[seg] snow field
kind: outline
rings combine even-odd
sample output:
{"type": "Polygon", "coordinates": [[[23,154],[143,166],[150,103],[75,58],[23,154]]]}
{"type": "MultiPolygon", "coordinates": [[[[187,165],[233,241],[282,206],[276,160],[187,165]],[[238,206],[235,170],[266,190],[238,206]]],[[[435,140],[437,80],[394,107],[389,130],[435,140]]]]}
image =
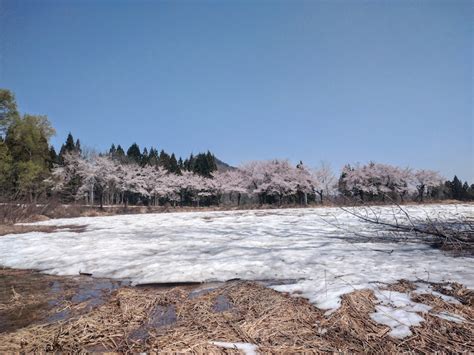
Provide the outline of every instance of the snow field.
{"type": "MultiPolygon", "coordinates": [[[[77,275],[80,271],[90,273],[98,277],[129,278],[134,283],[197,281],[223,281],[237,278],[249,280],[295,280],[287,284],[271,286],[276,290],[286,292],[297,292],[298,296],[306,297],[317,307],[331,312],[339,307],[341,296],[354,290],[367,288],[375,290],[380,303],[372,317],[378,322],[392,327],[392,336],[401,337],[409,335],[409,327],[423,321],[422,314],[430,310],[411,301],[408,295],[391,293],[390,297],[378,288],[377,282],[392,283],[401,279],[437,282],[456,281],[470,288],[474,288],[473,259],[464,257],[454,258],[421,243],[395,243],[388,240],[367,240],[359,236],[374,236],[373,226],[362,223],[355,217],[337,208],[316,208],[311,209],[292,209],[128,215],[51,220],[37,223],[43,225],[87,225],[85,232],[79,233],[65,229],[50,234],[37,232],[4,236],[0,238],[0,265],[14,268],[31,268],[58,275],[77,275]]],[[[412,217],[474,215],[472,205],[424,205],[405,207],[412,217]]],[[[402,220],[403,215],[391,207],[380,207],[375,209],[386,218],[391,218],[394,210],[402,220]]],[[[418,292],[434,292],[420,282],[418,292]]]]}

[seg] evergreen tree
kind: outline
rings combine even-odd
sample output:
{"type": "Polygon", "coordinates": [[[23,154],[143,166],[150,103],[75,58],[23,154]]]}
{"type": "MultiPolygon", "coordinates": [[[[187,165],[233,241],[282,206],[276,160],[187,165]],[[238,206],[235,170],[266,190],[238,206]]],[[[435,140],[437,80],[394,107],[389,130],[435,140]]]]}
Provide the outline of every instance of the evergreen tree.
{"type": "Polygon", "coordinates": [[[159,166],[160,166],[170,171],[170,157],[168,153],[167,153],[163,150],[161,150],[159,157],[159,166]]]}
{"type": "Polygon", "coordinates": [[[190,170],[199,175],[207,177],[211,177],[213,171],[217,170],[217,166],[215,161],[215,157],[208,151],[207,153],[200,153],[194,157],[191,155],[189,159],[190,161],[190,170]]]}
{"type": "Polygon", "coordinates": [[[149,161],[149,156],[147,148],[145,147],[143,151],[140,164],[143,166],[147,165],[149,161]]]}
{"type": "Polygon", "coordinates": [[[109,155],[114,158],[116,157],[116,154],[117,150],[114,144],[112,144],[110,149],[109,150],[109,155]]]}
{"type": "Polygon", "coordinates": [[[465,181],[462,187],[461,200],[468,200],[469,198],[469,185],[467,181],[465,181]]]}
{"type": "Polygon", "coordinates": [[[66,140],[64,147],[65,151],[69,152],[73,152],[74,151],[76,146],[75,147],[74,139],[71,133],[69,131],[69,133],[66,140]]]}
{"type": "Polygon", "coordinates": [[[463,199],[462,198],[463,193],[462,192],[462,183],[458,178],[457,176],[454,176],[453,180],[451,184],[452,198],[459,200],[463,199]]]}
{"type": "Polygon", "coordinates": [[[64,155],[69,153],[76,152],[81,153],[80,143],[78,139],[74,144],[74,139],[71,133],[69,131],[65,144],[62,145],[60,149],[59,156],[58,161],[59,159],[59,163],[63,164],[64,160],[64,155]]]}
{"type": "Polygon", "coordinates": [[[123,149],[120,144],[119,144],[116,149],[116,154],[117,158],[122,159],[125,157],[125,153],[123,149]]]}
{"type": "Polygon", "coordinates": [[[49,163],[48,165],[50,170],[57,164],[59,164],[59,158],[53,146],[50,146],[49,155],[49,163]]]}
{"type": "Polygon", "coordinates": [[[74,150],[79,154],[83,153],[82,152],[80,141],[81,140],[77,139],[76,142],[74,150]]]}
{"type": "Polygon", "coordinates": [[[179,166],[174,153],[173,152],[169,160],[168,172],[169,171],[173,173],[178,174],[180,173],[180,171],[179,166]]]}
{"type": "Polygon", "coordinates": [[[159,162],[159,159],[158,152],[155,148],[151,147],[148,156],[148,165],[153,166],[158,166],[159,162]]]}
{"type": "Polygon", "coordinates": [[[183,164],[185,169],[188,171],[193,171],[194,163],[194,157],[192,153],[191,153],[189,158],[185,160],[183,164]]]}
{"type": "Polygon", "coordinates": [[[207,165],[209,173],[213,173],[212,172],[217,170],[217,166],[215,156],[209,151],[207,151],[206,155],[207,165]]]}
{"type": "Polygon", "coordinates": [[[445,180],[443,192],[444,198],[448,199],[452,199],[453,197],[453,195],[452,182],[448,180],[446,182],[445,180]]]}
{"type": "Polygon", "coordinates": [[[468,191],[468,199],[470,200],[474,200],[474,184],[471,184],[468,191]]]}
{"type": "Polygon", "coordinates": [[[136,163],[140,163],[142,159],[142,154],[141,154],[139,146],[135,143],[133,143],[129,148],[127,151],[127,158],[131,161],[136,163]]]}

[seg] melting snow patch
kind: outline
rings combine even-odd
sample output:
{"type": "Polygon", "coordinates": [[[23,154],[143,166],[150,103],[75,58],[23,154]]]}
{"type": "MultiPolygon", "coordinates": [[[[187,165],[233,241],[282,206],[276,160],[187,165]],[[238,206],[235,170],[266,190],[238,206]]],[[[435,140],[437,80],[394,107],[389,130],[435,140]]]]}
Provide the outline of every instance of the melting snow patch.
{"type": "Polygon", "coordinates": [[[464,317],[454,314],[447,312],[441,312],[437,314],[432,314],[435,316],[442,319],[454,322],[459,323],[465,322],[466,320],[464,317]]]}
{"type": "Polygon", "coordinates": [[[212,341],[214,342],[210,342],[210,343],[219,347],[221,347],[231,349],[235,349],[243,351],[246,355],[256,355],[257,353],[257,346],[253,344],[247,343],[235,342],[237,343],[229,342],[224,342],[212,341]]]}
{"type": "Polygon", "coordinates": [[[413,302],[408,294],[386,290],[374,292],[380,304],[376,306],[376,312],[370,315],[375,322],[389,326],[392,330],[390,331],[389,335],[396,338],[403,338],[412,334],[410,330],[410,326],[418,326],[424,319],[417,313],[427,313],[432,307],[419,303],[413,302]]]}
{"type": "Polygon", "coordinates": [[[452,303],[455,304],[461,304],[457,299],[451,296],[445,295],[436,291],[433,290],[432,286],[426,283],[419,282],[417,283],[416,284],[417,288],[413,292],[413,293],[422,294],[431,294],[440,298],[446,302],[452,303]]]}

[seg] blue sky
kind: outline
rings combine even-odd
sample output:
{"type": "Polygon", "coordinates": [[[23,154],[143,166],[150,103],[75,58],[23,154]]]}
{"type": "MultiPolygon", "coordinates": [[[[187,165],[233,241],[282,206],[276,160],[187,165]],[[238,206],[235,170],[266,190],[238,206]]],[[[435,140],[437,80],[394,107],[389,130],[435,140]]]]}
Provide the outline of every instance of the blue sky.
{"type": "Polygon", "coordinates": [[[345,163],[374,161],[438,170],[449,178],[455,174],[474,183],[473,120],[473,94],[472,1],[232,1],[124,1],[0,0],[0,85],[15,92],[21,111],[47,115],[58,132],[53,142],[57,148],[70,130],[84,145],[103,151],[113,142],[126,147],[135,142],[184,155],[209,149],[221,159],[233,165],[254,159],[287,158],[295,162],[301,159],[308,165],[316,165],[322,160],[330,162],[336,171],[345,163]]]}

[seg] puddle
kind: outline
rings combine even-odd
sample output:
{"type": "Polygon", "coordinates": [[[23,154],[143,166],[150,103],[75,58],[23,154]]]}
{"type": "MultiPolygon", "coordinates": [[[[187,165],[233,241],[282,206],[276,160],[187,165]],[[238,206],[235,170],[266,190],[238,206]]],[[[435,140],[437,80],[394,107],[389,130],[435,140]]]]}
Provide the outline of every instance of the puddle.
{"type": "Polygon", "coordinates": [[[224,285],[224,283],[222,282],[210,282],[202,284],[198,287],[194,289],[188,294],[188,298],[190,299],[194,299],[196,298],[207,294],[224,285]]]}
{"type": "Polygon", "coordinates": [[[125,286],[127,282],[119,282],[107,280],[91,279],[96,281],[85,284],[80,284],[76,294],[70,299],[73,304],[86,302],[85,306],[87,310],[90,310],[103,304],[104,304],[110,294],[121,286],[125,286]]]}
{"type": "Polygon", "coordinates": [[[144,327],[141,327],[134,330],[129,334],[128,339],[132,341],[133,342],[145,342],[149,336],[148,330],[144,327]]]}
{"type": "Polygon", "coordinates": [[[157,288],[163,288],[182,287],[195,287],[201,285],[203,285],[203,282],[194,282],[190,281],[188,282],[184,281],[186,282],[173,282],[153,283],[147,283],[137,284],[136,287],[157,288]]]}
{"type": "Polygon", "coordinates": [[[224,312],[229,310],[233,308],[233,305],[227,295],[223,294],[216,296],[216,298],[213,306],[213,310],[216,312],[224,312]]]}
{"type": "Polygon", "coordinates": [[[65,310],[60,311],[49,316],[45,319],[46,324],[47,323],[50,323],[59,321],[64,320],[70,317],[70,311],[67,309],[63,309],[65,310]]]}
{"type": "Polygon", "coordinates": [[[260,280],[255,280],[256,283],[266,287],[284,285],[289,285],[297,283],[302,280],[300,279],[262,279],[260,280]]]}
{"type": "Polygon", "coordinates": [[[76,308],[75,311],[82,313],[86,312],[105,303],[112,292],[118,288],[130,284],[126,281],[113,281],[82,276],[72,277],[64,277],[42,274],[36,271],[28,270],[0,269],[0,332],[10,332],[32,324],[49,323],[65,320],[73,316],[69,306],[82,304],[85,306],[76,308]]]}
{"type": "Polygon", "coordinates": [[[167,306],[157,305],[150,315],[149,324],[150,327],[157,328],[169,325],[176,323],[177,319],[176,309],[174,305],[165,305],[167,306]]]}
{"type": "MultiPolygon", "coordinates": [[[[42,324],[68,320],[70,318],[84,314],[106,303],[114,291],[125,286],[130,286],[130,282],[125,280],[100,279],[83,275],[65,277],[43,274],[37,271],[31,270],[0,269],[0,332],[10,332],[34,324],[42,324]]],[[[136,285],[140,288],[147,288],[159,292],[177,287],[187,291],[188,299],[195,299],[208,294],[225,285],[240,280],[236,279],[225,282],[179,282],[153,283],[136,285]]],[[[177,317],[175,304],[156,306],[151,313],[148,323],[130,333],[130,339],[140,341],[147,338],[149,330],[169,326],[177,322],[177,317]]],[[[215,297],[212,307],[214,312],[225,312],[230,310],[234,307],[227,295],[223,293],[215,297]]],[[[298,280],[290,279],[278,279],[274,280],[260,280],[254,281],[264,286],[270,286],[294,283],[298,280]]]]}

